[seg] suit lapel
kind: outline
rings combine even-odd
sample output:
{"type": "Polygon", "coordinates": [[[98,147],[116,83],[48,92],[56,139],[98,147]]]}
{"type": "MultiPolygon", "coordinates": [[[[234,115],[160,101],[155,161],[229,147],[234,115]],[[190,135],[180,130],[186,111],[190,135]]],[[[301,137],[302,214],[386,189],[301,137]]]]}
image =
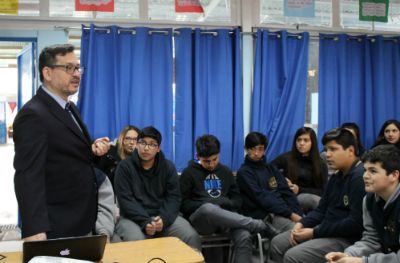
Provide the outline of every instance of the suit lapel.
{"type": "Polygon", "coordinates": [[[49,108],[50,113],[66,126],[68,129],[83,141],[91,147],[90,137],[87,131],[86,127],[83,123],[79,115],[80,114],[76,114],[77,109],[74,103],[72,108],[75,112],[73,113],[82,129],[82,132],[67,111],[61,108],[61,106],[43,90],[40,88],[37,93],[37,95],[49,108]]]}

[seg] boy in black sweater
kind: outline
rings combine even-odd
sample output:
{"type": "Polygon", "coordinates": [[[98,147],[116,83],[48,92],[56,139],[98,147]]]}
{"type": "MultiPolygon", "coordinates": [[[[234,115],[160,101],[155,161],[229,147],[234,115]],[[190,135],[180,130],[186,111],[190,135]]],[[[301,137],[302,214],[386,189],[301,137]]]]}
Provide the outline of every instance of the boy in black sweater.
{"type": "Polygon", "coordinates": [[[363,230],[362,219],[362,200],[365,194],[363,179],[363,166],[357,155],[357,145],[354,137],[348,130],[340,128],[331,130],[324,135],[322,140],[327,156],[328,165],[338,171],[332,175],[317,208],[309,213],[306,217],[302,218],[292,229],[277,236],[271,241],[270,262],[326,262],[324,257],[327,252],[334,251],[342,251],[347,247],[360,238],[363,230]]]}
{"type": "Polygon", "coordinates": [[[277,168],[267,163],[265,153],[267,149],[268,141],[267,137],[263,134],[258,132],[251,132],[246,136],[245,143],[246,157],[237,174],[237,182],[243,197],[244,204],[242,208],[243,214],[254,218],[268,218],[272,225],[281,232],[292,228],[295,222],[298,222],[303,214],[296,196],[289,187],[287,181],[277,168]]]}
{"type": "Polygon", "coordinates": [[[235,262],[248,262],[251,257],[252,252],[251,233],[264,232],[270,238],[277,234],[272,229],[261,220],[257,220],[241,215],[236,212],[240,207],[242,202],[237,185],[230,169],[219,163],[220,147],[220,143],[216,137],[212,135],[205,135],[196,139],[196,147],[198,162],[190,161],[188,166],[181,174],[180,181],[182,196],[182,203],[181,210],[190,221],[199,234],[206,235],[218,232],[225,232],[229,231],[234,244],[234,256],[235,262]]]}
{"type": "Polygon", "coordinates": [[[175,167],[172,162],[166,159],[160,148],[161,141],[162,137],[159,131],[153,127],[146,127],[139,133],[138,140],[138,146],[130,157],[120,162],[115,173],[115,188],[118,201],[120,206],[121,216],[119,221],[116,226],[116,233],[120,236],[123,241],[136,240],[142,240],[147,238],[171,236],[177,237],[192,247],[201,250],[201,242],[199,236],[187,220],[179,216],[179,212],[181,197],[179,189],[179,180],[175,167]]]}

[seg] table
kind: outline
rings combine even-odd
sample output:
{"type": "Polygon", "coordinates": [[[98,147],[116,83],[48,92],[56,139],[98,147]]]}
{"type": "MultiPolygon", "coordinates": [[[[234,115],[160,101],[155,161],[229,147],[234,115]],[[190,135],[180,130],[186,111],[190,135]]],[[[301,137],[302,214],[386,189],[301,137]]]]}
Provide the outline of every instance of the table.
{"type": "MultiPolygon", "coordinates": [[[[133,241],[107,244],[103,258],[99,263],[146,263],[155,258],[161,258],[168,263],[200,263],[204,262],[204,259],[200,252],[196,251],[184,243],[179,239],[175,237],[166,237],[164,238],[157,238],[138,241],[133,241]]],[[[12,252],[8,253],[0,253],[3,255],[8,257],[0,261],[0,263],[18,263],[22,262],[22,252],[12,252]]],[[[157,260],[153,260],[152,263],[160,263],[163,261],[157,260]]]]}

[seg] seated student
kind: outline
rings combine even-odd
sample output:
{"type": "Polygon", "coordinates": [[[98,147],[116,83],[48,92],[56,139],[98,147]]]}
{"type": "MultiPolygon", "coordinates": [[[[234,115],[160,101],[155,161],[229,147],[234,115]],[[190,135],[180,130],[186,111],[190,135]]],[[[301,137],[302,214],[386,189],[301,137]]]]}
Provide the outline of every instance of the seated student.
{"type": "Polygon", "coordinates": [[[120,236],[123,241],[132,240],[140,240],[153,237],[174,236],[179,238],[190,246],[201,250],[201,242],[197,233],[189,223],[185,219],[178,215],[181,202],[181,197],[179,183],[179,179],[175,167],[172,162],[166,159],[160,148],[161,141],[162,137],[159,131],[153,127],[146,127],[139,132],[138,141],[138,147],[133,152],[131,157],[120,162],[115,173],[115,189],[120,208],[121,217],[116,226],[116,233],[120,236]]]}
{"type": "Polygon", "coordinates": [[[106,174],[99,169],[95,168],[95,172],[98,189],[98,202],[97,217],[95,227],[95,234],[103,234],[107,236],[108,243],[112,240],[114,233],[116,214],[115,210],[114,195],[112,185],[106,174]]]}
{"type": "Polygon", "coordinates": [[[127,125],[129,126],[124,127],[120,133],[115,146],[111,144],[109,151],[103,156],[102,156],[98,162],[97,167],[101,170],[107,175],[111,182],[114,188],[114,176],[115,170],[118,164],[122,160],[124,160],[131,155],[136,147],[137,142],[137,138],[140,131],[140,129],[131,125],[127,125]]]}
{"type": "Polygon", "coordinates": [[[364,163],[364,176],[365,190],[368,192],[363,201],[363,210],[364,230],[362,239],[346,249],[344,253],[338,252],[332,252],[326,255],[327,261],[331,263],[376,263],[380,262],[389,263],[396,263],[400,262],[400,243],[399,239],[400,231],[400,186],[399,182],[400,176],[400,150],[392,145],[382,145],[374,148],[363,155],[362,159],[364,163]]]}
{"type": "Polygon", "coordinates": [[[244,215],[259,219],[269,219],[273,226],[281,232],[290,229],[295,223],[301,219],[302,211],[295,195],[289,188],[287,182],[281,173],[273,166],[266,163],[265,156],[265,152],[268,144],[266,136],[258,132],[251,132],[246,136],[245,143],[246,156],[244,161],[237,173],[237,182],[243,198],[243,205],[241,210],[244,215]]]}
{"type": "Polygon", "coordinates": [[[317,207],[319,201],[326,183],[327,175],[327,166],[321,159],[319,153],[316,135],[312,128],[306,127],[302,127],[296,131],[292,146],[292,150],[281,155],[270,163],[282,171],[288,182],[289,187],[297,196],[297,198],[304,212],[307,213],[317,207]]]}
{"type": "MultiPolygon", "coordinates": [[[[129,125],[122,129],[120,133],[115,146],[111,144],[109,151],[99,159],[96,166],[106,174],[110,182],[112,187],[112,191],[114,191],[114,177],[116,168],[118,164],[121,160],[124,160],[130,156],[136,147],[137,143],[137,139],[140,129],[135,126],[129,125]]],[[[114,199],[113,217],[114,223],[118,220],[120,214],[119,209],[114,199]]],[[[120,241],[117,235],[111,235],[112,240],[113,242],[120,241]]],[[[100,199],[100,194],[105,195],[108,193],[101,193],[99,188],[99,201],[100,199]]],[[[103,215],[104,220],[110,221],[108,217],[103,215]]],[[[103,207],[102,211],[106,212],[108,208],[103,207]]],[[[110,226],[110,222],[106,223],[104,221],[103,226],[104,228],[104,224],[110,226]]],[[[108,226],[108,233],[111,229],[108,226]]],[[[103,190],[109,190],[104,188],[103,188],[103,190]]],[[[100,220],[98,218],[97,222],[100,220]]],[[[110,216],[110,214],[107,215],[110,216]]]]}
{"type": "Polygon", "coordinates": [[[382,126],[380,130],[379,134],[373,147],[372,148],[377,146],[379,145],[388,144],[392,144],[396,146],[396,147],[400,149],[400,123],[398,120],[392,119],[391,120],[387,120],[382,126]]]}
{"type": "MultiPolygon", "coordinates": [[[[365,149],[362,144],[361,141],[359,128],[357,124],[353,122],[346,122],[348,123],[343,123],[340,128],[344,128],[348,130],[355,136],[357,147],[357,156],[360,157],[365,151],[365,149]]],[[[329,177],[337,171],[331,167],[328,166],[328,178],[331,178],[329,177]]],[[[324,150],[320,155],[322,160],[326,163],[326,153],[324,150]]]]}
{"type": "Polygon", "coordinates": [[[342,251],[347,247],[360,238],[363,229],[362,220],[362,200],[365,194],[363,179],[363,165],[356,155],[357,149],[355,138],[348,130],[339,128],[331,130],[324,134],[322,140],[327,156],[328,164],[338,171],[329,180],[325,190],[317,208],[309,213],[296,224],[293,229],[279,235],[274,238],[271,243],[270,262],[325,262],[324,256],[329,252],[333,250],[342,251]]]}
{"type": "Polygon", "coordinates": [[[214,135],[205,135],[200,137],[196,141],[196,151],[199,162],[190,161],[188,167],[184,169],[180,178],[180,182],[182,195],[182,203],[181,210],[190,221],[199,234],[206,235],[218,232],[225,232],[229,231],[234,244],[234,256],[235,262],[248,262],[252,255],[252,233],[265,232],[270,239],[278,233],[272,228],[261,220],[254,219],[241,215],[236,212],[240,207],[242,202],[240,194],[231,170],[227,167],[219,163],[220,149],[220,142],[214,135]]]}
{"type": "Polygon", "coordinates": [[[357,156],[361,157],[364,154],[365,150],[361,141],[359,128],[357,124],[353,122],[346,122],[348,123],[343,123],[340,128],[344,128],[348,130],[355,136],[358,149],[357,156]]]}

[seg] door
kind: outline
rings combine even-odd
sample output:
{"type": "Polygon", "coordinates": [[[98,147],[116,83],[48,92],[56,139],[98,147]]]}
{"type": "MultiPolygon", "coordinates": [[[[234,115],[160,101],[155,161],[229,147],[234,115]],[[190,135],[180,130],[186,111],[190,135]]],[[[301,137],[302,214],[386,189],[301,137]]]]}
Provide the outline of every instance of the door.
{"type": "Polygon", "coordinates": [[[23,105],[32,98],[35,93],[37,85],[36,73],[35,66],[35,56],[36,46],[35,48],[36,42],[31,42],[25,47],[17,57],[18,71],[18,97],[17,106],[19,111],[23,105]]]}

